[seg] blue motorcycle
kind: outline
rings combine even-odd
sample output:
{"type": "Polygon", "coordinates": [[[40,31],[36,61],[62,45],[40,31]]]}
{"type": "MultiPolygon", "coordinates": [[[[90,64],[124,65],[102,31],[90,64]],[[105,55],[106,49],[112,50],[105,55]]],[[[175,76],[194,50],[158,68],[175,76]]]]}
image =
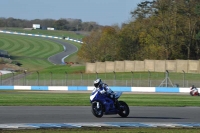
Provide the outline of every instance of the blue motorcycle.
{"type": "Polygon", "coordinates": [[[94,116],[98,118],[100,118],[104,115],[110,115],[117,114],[121,116],[122,117],[127,117],[129,114],[129,106],[123,101],[118,101],[118,99],[122,94],[122,92],[116,92],[114,93],[115,95],[113,99],[112,99],[105,94],[101,94],[99,90],[95,88],[90,96],[90,100],[92,109],[91,110],[94,116]]]}

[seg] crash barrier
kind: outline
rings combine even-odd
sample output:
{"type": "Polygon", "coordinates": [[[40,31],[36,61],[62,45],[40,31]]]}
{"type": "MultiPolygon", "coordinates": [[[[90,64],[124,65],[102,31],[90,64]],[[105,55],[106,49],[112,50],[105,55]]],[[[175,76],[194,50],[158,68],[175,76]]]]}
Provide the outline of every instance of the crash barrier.
{"type": "Polygon", "coordinates": [[[0,30],[0,33],[14,34],[19,35],[25,35],[29,36],[42,37],[50,38],[57,39],[63,39],[76,42],[79,43],[84,43],[81,41],[77,40],[67,37],[67,38],[52,36],[45,35],[35,34],[31,34],[25,33],[13,32],[0,30]]]}
{"type": "MultiPolygon", "coordinates": [[[[0,86],[0,90],[24,90],[41,91],[91,91],[95,88],[92,86],[0,86]]],[[[191,90],[189,88],[185,88],[171,87],[128,87],[114,86],[110,86],[110,88],[114,91],[131,92],[147,92],[170,93],[187,93],[191,90]]]]}

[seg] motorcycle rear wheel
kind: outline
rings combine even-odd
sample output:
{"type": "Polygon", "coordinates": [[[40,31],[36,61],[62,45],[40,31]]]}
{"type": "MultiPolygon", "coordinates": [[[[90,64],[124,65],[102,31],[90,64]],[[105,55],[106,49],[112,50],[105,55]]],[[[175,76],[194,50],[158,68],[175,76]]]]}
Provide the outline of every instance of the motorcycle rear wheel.
{"type": "Polygon", "coordinates": [[[119,101],[119,113],[118,114],[122,117],[127,117],[129,115],[130,109],[129,111],[129,106],[124,102],[123,101],[119,101]]]}
{"type": "Polygon", "coordinates": [[[97,108],[97,102],[93,102],[91,106],[92,109],[91,110],[94,116],[98,118],[101,118],[103,115],[103,105],[102,105],[100,101],[99,103],[99,108],[97,108]]]}

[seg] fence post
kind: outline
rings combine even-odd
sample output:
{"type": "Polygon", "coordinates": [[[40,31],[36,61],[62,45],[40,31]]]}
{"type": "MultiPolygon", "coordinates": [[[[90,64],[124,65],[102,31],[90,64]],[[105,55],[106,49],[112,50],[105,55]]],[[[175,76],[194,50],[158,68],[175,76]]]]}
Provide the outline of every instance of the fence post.
{"type": "Polygon", "coordinates": [[[112,85],[115,85],[116,81],[116,75],[115,71],[113,71],[114,75],[114,84],[112,85]]]}
{"type": "Polygon", "coordinates": [[[185,71],[183,70],[182,69],[183,73],[183,87],[185,87],[185,71]]]}
{"type": "Polygon", "coordinates": [[[96,71],[96,80],[98,77],[98,73],[96,71]]]}
{"type": "Polygon", "coordinates": [[[24,70],[24,87],[26,84],[26,70],[24,70]]]}
{"type": "Polygon", "coordinates": [[[1,86],[2,84],[2,73],[1,75],[1,86]]]}
{"type": "Polygon", "coordinates": [[[39,87],[39,72],[37,70],[37,83],[39,87]]]}
{"type": "Polygon", "coordinates": [[[149,88],[151,86],[150,83],[151,73],[148,69],[148,78],[149,88]]]}
{"type": "Polygon", "coordinates": [[[51,74],[50,78],[51,82],[51,87],[52,85],[52,72],[50,72],[51,74]]]}
{"type": "Polygon", "coordinates": [[[131,85],[133,88],[133,71],[131,71],[132,74],[131,79],[131,85]]]}
{"type": "Polygon", "coordinates": [[[81,74],[81,84],[82,86],[83,75],[82,71],[81,74]]]}
{"type": "Polygon", "coordinates": [[[65,72],[66,76],[66,87],[67,85],[67,72],[65,72]]]}
{"type": "Polygon", "coordinates": [[[168,70],[166,70],[166,87],[168,87],[168,82],[169,74],[168,70]]]}
{"type": "Polygon", "coordinates": [[[13,77],[12,80],[12,84],[14,87],[14,74],[12,70],[13,77]]]}

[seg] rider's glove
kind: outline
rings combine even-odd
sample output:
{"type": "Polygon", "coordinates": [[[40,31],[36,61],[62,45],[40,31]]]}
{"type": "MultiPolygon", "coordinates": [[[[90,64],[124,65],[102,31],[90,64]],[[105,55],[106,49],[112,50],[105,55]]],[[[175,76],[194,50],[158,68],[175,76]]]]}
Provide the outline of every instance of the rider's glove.
{"type": "Polygon", "coordinates": [[[107,91],[104,90],[101,90],[100,93],[103,94],[107,91]]]}

